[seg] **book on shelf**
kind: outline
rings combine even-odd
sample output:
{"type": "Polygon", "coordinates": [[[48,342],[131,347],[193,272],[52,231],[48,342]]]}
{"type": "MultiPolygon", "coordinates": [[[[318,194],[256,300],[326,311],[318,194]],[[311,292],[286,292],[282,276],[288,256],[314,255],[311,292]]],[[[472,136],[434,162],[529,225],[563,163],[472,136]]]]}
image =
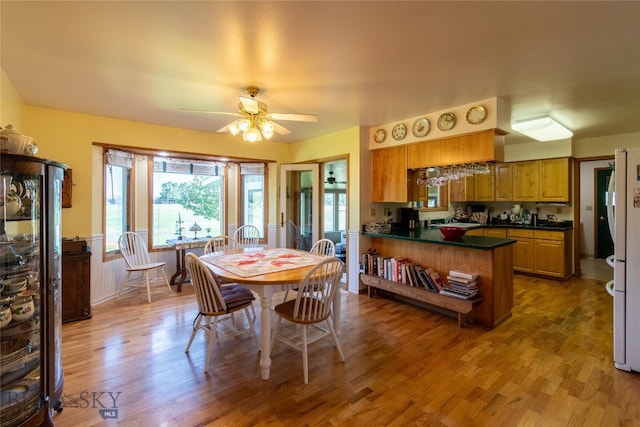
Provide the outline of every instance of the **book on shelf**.
{"type": "Polygon", "coordinates": [[[447,276],[447,280],[449,285],[452,286],[458,286],[468,288],[477,288],[477,281],[466,282],[462,282],[455,279],[450,276],[447,276]]]}
{"type": "Polygon", "coordinates": [[[437,288],[436,287],[432,282],[429,276],[429,275],[425,269],[421,268],[418,273],[419,277],[423,284],[424,285],[422,286],[431,291],[438,292],[437,288]]]}
{"type": "Polygon", "coordinates": [[[450,270],[449,272],[449,276],[456,279],[457,280],[463,280],[472,281],[477,280],[478,276],[478,275],[473,273],[469,273],[457,270],[450,270]]]}
{"type": "Polygon", "coordinates": [[[442,278],[437,271],[436,271],[432,268],[428,268],[426,271],[437,292],[440,292],[445,286],[446,288],[446,284],[442,278]]]}
{"type": "Polygon", "coordinates": [[[445,287],[440,293],[444,295],[446,295],[464,299],[470,299],[478,295],[478,291],[465,291],[459,290],[449,287],[445,287]]]}

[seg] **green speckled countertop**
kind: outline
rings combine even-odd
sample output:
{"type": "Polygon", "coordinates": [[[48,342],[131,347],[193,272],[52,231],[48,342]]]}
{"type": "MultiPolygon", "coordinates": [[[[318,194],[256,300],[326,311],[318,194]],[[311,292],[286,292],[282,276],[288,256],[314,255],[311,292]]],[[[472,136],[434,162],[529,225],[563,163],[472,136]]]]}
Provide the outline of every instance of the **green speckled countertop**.
{"type": "Polygon", "coordinates": [[[364,236],[376,237],[412,241],[426,243],[465,247],[473,249],[488,250],[515,243],[516,241],[512,239],[508,239],[467,235],[460,240],[456,241],[452,240],[446,240],[440,231],[438,227],[433,226],[416,230],[393,230],[389,233],[378,233],[362,232],[364,236]]]}

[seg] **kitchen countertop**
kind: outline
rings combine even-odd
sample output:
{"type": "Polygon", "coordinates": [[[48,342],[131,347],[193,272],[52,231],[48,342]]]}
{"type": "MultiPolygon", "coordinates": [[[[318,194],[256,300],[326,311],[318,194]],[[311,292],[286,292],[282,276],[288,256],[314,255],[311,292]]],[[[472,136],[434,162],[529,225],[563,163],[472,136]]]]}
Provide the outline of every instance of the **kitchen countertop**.
{"type": "Polygon", "coordinates": [[[415,230],[393,230],[389,233],[381,233],[363,232],[362,234],[365,236],[394,239],[452,246],[464,247],[472,249],[489,250],[499,247],[515,243],[516,241],[512,239],[508,239],[466,235],[460,240],[446,240],[437,226],[433,226],[415,230]]]}
{"type": "MultiPolygon", "coordinates": [[[[535,226],[531,224],[526,225],[524,224],[479,224],[485,228],[512,228],[542,230],[560,231],[564,231],[573,229],[573,221],[566,221],[561,225],[548,225],[543,222],[535,226]]],[[[450,225],[456,225],[455,223],[450,225]]]]}

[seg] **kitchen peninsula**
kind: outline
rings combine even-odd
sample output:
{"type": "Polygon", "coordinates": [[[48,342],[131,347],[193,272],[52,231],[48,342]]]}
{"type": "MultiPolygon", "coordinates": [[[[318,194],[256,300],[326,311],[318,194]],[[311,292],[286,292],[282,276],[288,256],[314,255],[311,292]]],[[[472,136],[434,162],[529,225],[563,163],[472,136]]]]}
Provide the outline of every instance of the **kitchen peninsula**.
{"type": "MultiPolygon", "coordinates": [[[[477,274],[479,291],[482,301],[474,306],[471,314],[475,323],[492,328],[496,327],[510,317],[513,304],[513,251],[515,240],[511,239],[466,235],[459,241],[446,241],[437,226],[415,230],[400,230],[387,233],[378,233],[364,232],[363,235],[371,238],[371,248],[386,257],[403,257],[437,271],[442,277],[446,277],[449,271],[455,269],[477,274]]],[[[386,290],[393,289],[393,286],[405,287],[410,285],[387,282],[386,290]]],[[[361,274],[362,282],[370,287],[374,282],[368,277],[361,274]]]]}

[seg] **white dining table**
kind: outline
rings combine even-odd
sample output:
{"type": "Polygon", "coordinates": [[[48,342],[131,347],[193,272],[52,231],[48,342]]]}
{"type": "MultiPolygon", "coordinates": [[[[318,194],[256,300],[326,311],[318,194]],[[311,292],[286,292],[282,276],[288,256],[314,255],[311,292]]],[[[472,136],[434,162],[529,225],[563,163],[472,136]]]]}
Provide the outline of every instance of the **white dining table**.
{"type": "MultiPolygon", "coordinates": [[[[227,282],[241,283],[259,295],[261,308],[260,321],[261,354],[260,358],[261,378],[265,380],[269,379],[271,363],[271,339],[272,299],[273,295],[299,283],[314,266],[328,257],[313,254],[301,250],[282,248],[244,248],[210,253],[200,257],[216,276],[227,282]]],[[[341,297],[340,292],[336,292],[332,307],[332,318],[337,335],[339,332],[341,297]]]]}

